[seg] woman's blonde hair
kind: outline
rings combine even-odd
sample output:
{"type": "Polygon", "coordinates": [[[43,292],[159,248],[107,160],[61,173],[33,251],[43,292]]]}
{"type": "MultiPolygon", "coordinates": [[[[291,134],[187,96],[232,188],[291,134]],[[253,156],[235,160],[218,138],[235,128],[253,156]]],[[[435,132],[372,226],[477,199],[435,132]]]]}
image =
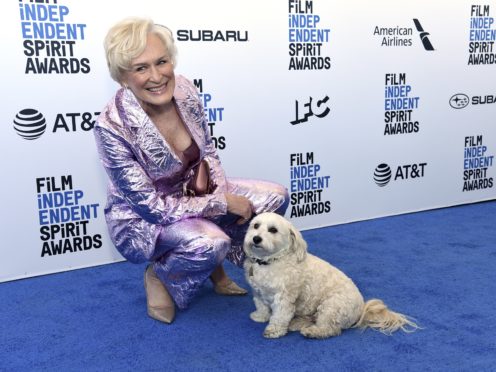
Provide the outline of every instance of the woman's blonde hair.
{"type": "Polygon", "coordinates": [[[156,35],[164,42],[169,57],[174,67],[176,64],[176,56],[177,52],[171,30],[164,26],[156,24],[150,19],[146,18],[128,18],[119,22],[109,29],[104,41],[104,45],[108,68],[112,79],[120,84],[123,72],[130,69],[132,61],[142,53],[146,47],[147,37],[150,32],[156,35]]]}

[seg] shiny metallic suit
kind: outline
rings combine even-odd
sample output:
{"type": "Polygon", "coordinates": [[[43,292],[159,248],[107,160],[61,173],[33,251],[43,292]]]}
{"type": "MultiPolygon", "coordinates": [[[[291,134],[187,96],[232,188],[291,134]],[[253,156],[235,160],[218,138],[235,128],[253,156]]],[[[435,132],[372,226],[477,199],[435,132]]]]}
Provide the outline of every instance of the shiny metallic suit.
{"type": "Polygon", "coordinates": [[[131,262],[138,263],[152,260],[155,271],[179,308],[185,308],[216,267],[226,258],[241,267],[244,257],[242,242],[247,226],[235,224],[238,217],[227,212],[226,192],[245,196],[251,201],[255,215],[267,211],[284,214],[289,202],[287,190],[283,186],[266,181],[226,178],[210,135],[202,104],[194,85],[184,77],[177,75],[174,99],[178,111],[192,138],[200,149],[200,159],[206,159],[210,168],[210,178],[215,190],[211,194],[200,196],[188,196],[183,190],[193,176],[195,164],[186,168],[142,108],[133,93],[128,89],[120,89],[98,117],[94,131],[100,158],[109,178],[108,195],[105,215],[111,239],[120,253],[131,262]]]}

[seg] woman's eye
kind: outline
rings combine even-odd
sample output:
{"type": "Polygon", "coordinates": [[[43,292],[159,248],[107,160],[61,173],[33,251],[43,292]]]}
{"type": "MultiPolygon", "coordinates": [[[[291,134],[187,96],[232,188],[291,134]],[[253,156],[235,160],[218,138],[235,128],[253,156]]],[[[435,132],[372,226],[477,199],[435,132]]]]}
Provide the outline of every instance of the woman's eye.
{"type": "Polygon", "coordinates": [[[277,228],[273,227],[271,227],[267,230],[271,233],[274,234],[278,232],[277,228]]]}
{"type": "Polygon", "coordinates": [[[253,227],[255,228],[253,229],[258,229],[260,225],[258,224],[260,223],[255,223],[253,227]]]}

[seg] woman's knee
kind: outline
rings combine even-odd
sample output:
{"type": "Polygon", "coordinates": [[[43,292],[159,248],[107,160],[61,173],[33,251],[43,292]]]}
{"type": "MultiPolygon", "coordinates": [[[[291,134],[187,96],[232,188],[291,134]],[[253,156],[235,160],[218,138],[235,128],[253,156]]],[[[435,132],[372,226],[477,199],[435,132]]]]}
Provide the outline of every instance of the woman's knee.
{"type": "Polygon", "coordinates": [[[197,260],[207,262],[211,264],[218,264],[222,262],[230,248],[231,244],[231,238],[217,225],[210,221],[202,219],[194,219],[188,224],[189,230],[182,239],[183,247],[180,248],[186,256],[190,255],[197,260]]]}
{"type": "Polygon", "coordinates": [[[257,210],[257,214],[264,212],[272,212],[284,215],[289,204],[289,194],[287,188],[280,184],[276,183],[270,183],[266,185],[266,199],[265,203],[261,203],[261,207],[257,210]]]}
{"type": "Polygon", "coordinates": [[[255,213],[258,214],[265,212],[274,212],[284,215],[285,212],[289,204],[289,194],[287,188],[280,184],[271,181],[248,179],[230,178],[228,181],[229,192],[248,197],[253,204],[255,213]]]}
{"type": "Polygon", "coordinates": [[[231,243],[230,237],[218,226],[211,221],[199,218],[197,219],[189,219],[180,221],[163,229],[159,237],[156,251],[163,253],[169,252],[174,256],[179,255],[184,259],[216,261],[222,261],[230,247],[231,243]]]}
{"type": "Polygon", "coordinates": [[[281,185],[277,184],[276,185],[275,192],[278,196],[279,201],[279,205],[274,211],[274,212],[279,214],[284,215],[288,207],[289,203],[290,200],[289,195],[287,188],[281,185]]]}
{"type": "Polygon", "coordinates": [[[194,250],[196,254],[201,257],[207,261],[212,263],[216,265],[221,264],[228,252],[231,246],[231,239],[225,234],[208,234],[200,237],[194,250]]]}

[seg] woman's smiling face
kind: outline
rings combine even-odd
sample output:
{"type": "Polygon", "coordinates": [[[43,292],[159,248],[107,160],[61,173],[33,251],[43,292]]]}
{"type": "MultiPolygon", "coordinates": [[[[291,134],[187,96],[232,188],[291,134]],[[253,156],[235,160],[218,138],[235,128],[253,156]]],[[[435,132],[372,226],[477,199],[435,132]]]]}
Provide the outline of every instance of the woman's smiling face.
{"type": "Polygon", "coordinates": [[[175,85],[175,77],[173,65],[169,57],[165,44],[157,35],[150,33],[147,37],[147,41],[145,49],[142,54],[132,60],[130,70],[123,72],[122,84],[128,87],[134,94],[147,114],[154,111],[160,110],[161,106],[166,106],[172,102],[175,85]]]}

